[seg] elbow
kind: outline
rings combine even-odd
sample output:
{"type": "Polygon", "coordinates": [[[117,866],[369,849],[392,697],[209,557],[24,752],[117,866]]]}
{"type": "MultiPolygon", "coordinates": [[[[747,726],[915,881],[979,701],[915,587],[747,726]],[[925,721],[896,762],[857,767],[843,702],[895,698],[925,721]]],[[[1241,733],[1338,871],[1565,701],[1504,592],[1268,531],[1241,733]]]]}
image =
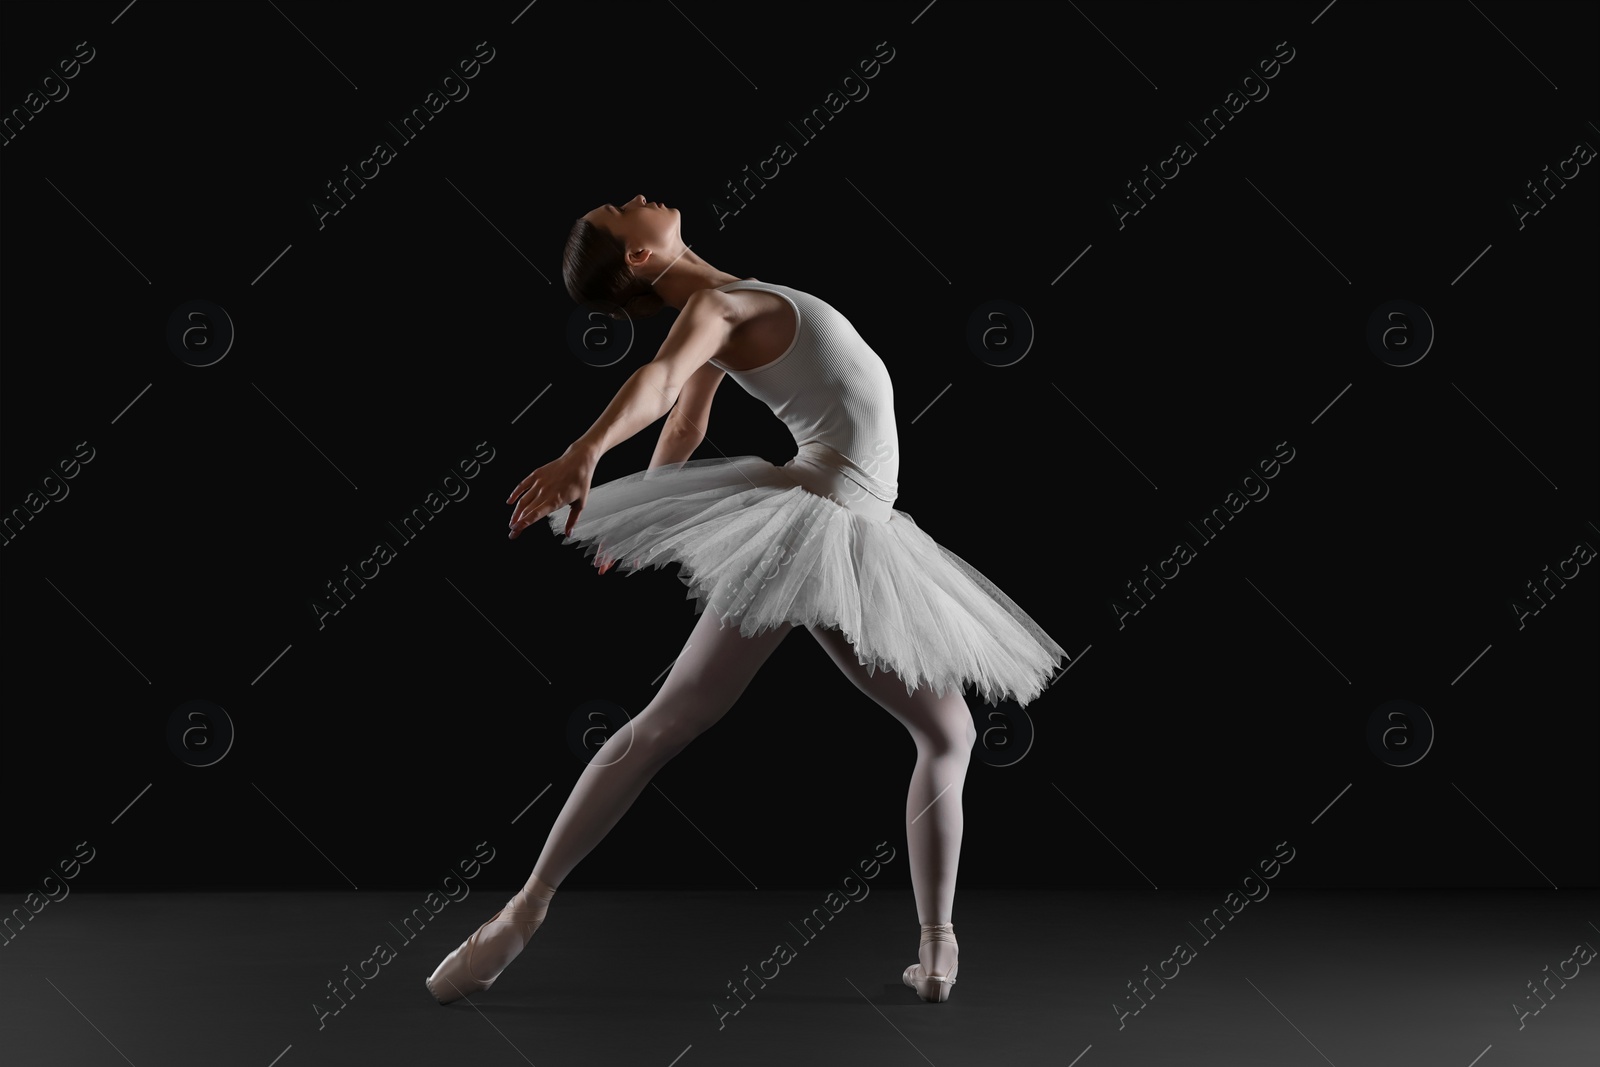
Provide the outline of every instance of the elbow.
{"type": "Polygon", "coordinates": [[[680,413],[679,409],[674,408],[666,422],[665,431],[672,439],[681,445],[691,447],[697,446],[705,438],[704,427],[696,424],[680,413]]]}
{"type": "Polygon", "coordinates": [[[705,435],[703,427],[681,422],[675,428],[675,436],[685,443],[696,446],[704,440],[705,435]]]}

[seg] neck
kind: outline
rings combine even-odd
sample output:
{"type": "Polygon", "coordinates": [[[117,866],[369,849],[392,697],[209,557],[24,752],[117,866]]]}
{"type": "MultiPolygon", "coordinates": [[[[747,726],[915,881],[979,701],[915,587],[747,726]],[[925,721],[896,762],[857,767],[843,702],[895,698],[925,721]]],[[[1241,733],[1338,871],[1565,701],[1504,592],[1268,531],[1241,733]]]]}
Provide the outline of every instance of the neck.
{"type": "Polygon", "coordinates": [[[657,295],[669,306],[681,311],[692,294],[702,289],[713,288],[739,280],[739,277],[717,269],[686,247],[676,259],[667,258],[652,281],[652,286],[657,295]]]}

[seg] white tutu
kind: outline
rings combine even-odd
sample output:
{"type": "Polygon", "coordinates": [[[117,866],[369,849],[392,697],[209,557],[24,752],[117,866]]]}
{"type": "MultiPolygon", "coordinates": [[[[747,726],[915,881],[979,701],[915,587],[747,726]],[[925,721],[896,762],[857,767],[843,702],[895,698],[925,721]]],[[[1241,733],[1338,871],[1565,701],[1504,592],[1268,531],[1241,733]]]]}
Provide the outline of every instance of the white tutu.
{"type": "MultiPolygon", "coordinates": [[[[641,471],[592,487],[568,543],[580,543],[603,572],[618,564],[625,574],[674,562],[698,613],[708,609],[749,637],[783,623],[840,629],[865,667],[897,671],[910,691],[925,684],[941,695],[970,685],[990,705],[1008,698],[1024,706],[1039,695],[1066,651],[987,578],[921,530],[909,514],[882,506],[888,521],[877,521],[802,486],[793,466],[780,467],[756,455],[698,460],[641,471]]],[[[562,536],[571,508],[565,505],[547,517],[551,531],[562,536]]]]}

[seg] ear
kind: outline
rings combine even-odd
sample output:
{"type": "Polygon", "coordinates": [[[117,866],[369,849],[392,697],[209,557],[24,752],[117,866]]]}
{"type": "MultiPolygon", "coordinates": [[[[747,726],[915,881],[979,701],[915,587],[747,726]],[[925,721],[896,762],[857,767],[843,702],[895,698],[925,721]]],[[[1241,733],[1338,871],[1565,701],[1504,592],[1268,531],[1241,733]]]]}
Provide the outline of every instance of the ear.
{"type": "Polygon", "coordinates": [[[647,248],[642,248],[628,251],[626,255],[626,260],[629,266],[636,270],[648,263],[653,254],[651,250],[647,248]]]}

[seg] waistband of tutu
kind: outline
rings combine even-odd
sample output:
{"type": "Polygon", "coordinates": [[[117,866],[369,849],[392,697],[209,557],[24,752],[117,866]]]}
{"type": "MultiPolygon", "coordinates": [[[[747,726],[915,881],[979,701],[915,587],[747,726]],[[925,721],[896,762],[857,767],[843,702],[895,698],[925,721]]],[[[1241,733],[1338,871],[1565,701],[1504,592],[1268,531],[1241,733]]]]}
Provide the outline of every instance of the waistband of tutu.
{"type": "Polygon", "coordinates": [[[893,504],[899,495],[897,483],[888,482],[871,474],[850,458],[832,447],[819,442],[812,442],[799,447],[796,458],[805,457],[820,464],[833,467],[859,486],[868,494],[887,504],[893,504]]]}
{"type": "Polygon", "coordinates": [[[847,457],[829,446],[814,442],[801,447],[785,467],[801,484],[811,491],[831,499],[852,511],[880,522],[888,521],[892,514],[892,505],[897,496],[896,487],[867,473],[847,457]]]}

